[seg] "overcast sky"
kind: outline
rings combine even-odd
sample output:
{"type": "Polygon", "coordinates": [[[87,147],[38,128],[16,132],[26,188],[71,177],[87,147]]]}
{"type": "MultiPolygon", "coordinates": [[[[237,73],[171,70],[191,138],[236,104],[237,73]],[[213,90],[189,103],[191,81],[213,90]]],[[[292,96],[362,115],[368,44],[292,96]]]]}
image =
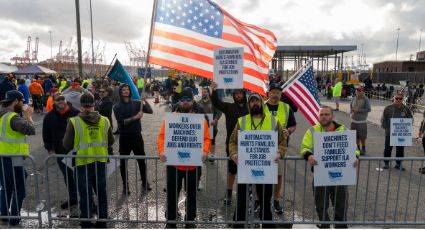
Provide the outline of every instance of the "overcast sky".
{"type": "MultiPolygon", "coordinates": [[[[263,27],[270,30],[276,34],[279,45],[357,45],[364,44],[368,63],[386,60],[395,59],[397,33],[396,29],[401,27],[398,54],[398,59],[409,59],[411,54],[415,54],[419,47],[420,28],[425,29],[425,0],[213,0],[234,16],[245,22],[263,27]]],[[[39,54],[39,61],[50,57],[50,40],[48,31],[52,30],[53,50],[53,56],[58,52],[59,43],[61,39],[65,49],[71,37],[76,37],[75,8],[75,0],[0,0],[0,62],[10,62],[10,58],[16,55],[23,55],[26,45],[27,36],[40,37],[39,54]]],[[[147,47],[151,13],[153,0],[92,0],[95,47],[99,41],[101,47],[106,43],[106,57],[108,64],[115,53],[118,53],[118,58],[124,62],[128,62],[128,56],[125,48],[124,41],[130,41],[140,47],[147,47]]],[[[80,0],[80,7],[83,42],[83,52],[89,50],[90,34],[89,7],[89,0],[80,0]]],[[[421,49],[425,49],[424,41],[421,49]]],[[[425,31],[422,35],[425,41],[425,31]]],[[[352,52],[349,56],[358,54],[352,52]]]]}

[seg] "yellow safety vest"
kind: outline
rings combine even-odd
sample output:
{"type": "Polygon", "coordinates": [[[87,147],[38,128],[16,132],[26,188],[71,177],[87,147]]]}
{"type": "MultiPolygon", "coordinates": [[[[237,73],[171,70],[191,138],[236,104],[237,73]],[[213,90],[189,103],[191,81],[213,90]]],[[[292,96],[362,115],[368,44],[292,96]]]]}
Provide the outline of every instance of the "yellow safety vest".
{"type": "MultiPolygon", "coordinates": [[[[300,152],[300,153],[303,158],[306,152],[314,153],[314,133],[317,132],[325,132],[321,125],[319,123],[307,130],[305,134],[301,143],[300,152]]],[[[347,130],[344,125],[340,125],[335,131],[336,132],[343,132],[347,130]]],[[[360,152],[357,148],[356,153],[356,155],[360,155],[360,152]]]]}
{"type": "MultiPolygon", "coordinates": [[[[288,121],[289,117],[290,107],[289,105],[283,102],[279,101],[278,106],[278,108],[276,116],[277,121],[281,124],[283,128],[286,128],[287,126],[288,121]]],[[[271,113],[266,103],[264,106],[264,112],[271,115],[271,113]]]]}
{"type": "MultiPolygon", "coordinates": [[[[265,116],[263,123],[257,130],[262,130],[266,131],[275,130],[277,126],[275,117],[270,115],[266,113],[265,116]]],[[[252,119],[250,114],[248,114],[248,115],[238,118],[238,123],[241,131],[242,130],[253,130],[252,127],[252,122],[251,124],[252,119]]]]}
{"type": "MultiPolygon", "coordinates": [[[[74,147],[73,152],[77,152],[77,155],[92,156],[108,156],[108,132],[110,125],[109,121],[106,117],[102,116],[98,124],[88,124],[82,120],[79,116],[73,118],[69,118],[74,128],[74,147]]],[[[80,158],[76,157],[76,166],[87,165],[97,161],[100,162],[107,162],[107,158],[80,158]]]]}
{"type": "Polygon", "coordinates": [[[178,86],[176,86],[175,92],[177,93],[181,93],[182,91],[182,87],[183,83],[182,80],[178,80],[177,84],[178,82],[178,86]]]}
{"type": "Polygon", "coordinates": [[[29,146],[26,140],[26,135],[20,132],[18,132],[12,129],[10,124],[11,120],[15,115],[19,115],[14,112],[8,112],[0,118],[0,154],[29,154],[29,146]]]}
{"type": "Polygon", "coordinates": [[[65,87],[67,82],[65,81],[61,81],[60,83],[59,92],[62,92],[65,87]]]}

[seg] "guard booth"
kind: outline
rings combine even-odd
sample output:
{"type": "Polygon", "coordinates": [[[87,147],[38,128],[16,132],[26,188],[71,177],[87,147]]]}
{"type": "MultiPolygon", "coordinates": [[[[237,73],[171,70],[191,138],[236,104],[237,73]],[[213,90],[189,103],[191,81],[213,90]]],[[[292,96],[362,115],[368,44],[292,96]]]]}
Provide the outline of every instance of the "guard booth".
{"type": "Polygon", "coordinates": [[[313,60],[313,68],[316,77],[318,76],[322,77],[322,81],[333,81],[336,77],[350,83],[355,84],[359,81],[355,79],[351,79],[354,73],[348,65],[348,59],[352,58],[354,54],[347,54],[347,53],[358,50],[356,45],[342,45],[340,46],[278,46],[274,56],[272,60],[271,69],[272,74],[276,74],[281,76],[285,81],[290,77],[309,60],[313,60]]]}

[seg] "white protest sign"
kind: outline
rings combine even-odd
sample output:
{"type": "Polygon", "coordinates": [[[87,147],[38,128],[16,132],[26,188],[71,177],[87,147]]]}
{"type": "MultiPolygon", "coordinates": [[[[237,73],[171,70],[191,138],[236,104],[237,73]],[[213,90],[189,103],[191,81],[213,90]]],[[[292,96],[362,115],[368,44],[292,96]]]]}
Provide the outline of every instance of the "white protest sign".
{"type": "Polygon", "coordinates": [[[213,119],[214,121],[213,116],[213,114],[206,114],[207,118],[208,116],[209,126],[209,131],[211,141],[213,138],[214,140],[213,131],[213,119]]]}
{"type": "Polygon", "coordinates": [[[243,89],[243,75],[244,67],[243,69],[244,53],[244,48],[219,48],[214,50],[214,80],[218,85],[218,89],[243,89]]]}
{"type": "Polygon", "coordinates": [[[412,146],[412,140],[413,136],[412,129],[413,119],[411,118],[391,118],[390,137],[390,146],[412,146]]]}
{"type": "Polygon", "coordinates": [[[277,132],[273,131],[260,131],[257,130],[253,131],[238,131],[238,184],[277,184],[278,170],[278,165],[275,161],[278,149],[278,141],[277,132]]]}
{"type": "Polygon", "coordinates": [[[349,185],[356,185],[356,169],[353,164],[356,160],[356,131],[348,130],[350,131],[338,132],[315,132],[313,137],[314,141],[314,156],[319,165],[314,166],[314,186],[326,186],[349,185]]]}
{"type": "Polygon", "coordinates": [[[204,142],[204,123],[205,119],[204,114],[195,114],[173,113],[165,113],[165,139],[164,146],[165,148],[164,153],[167,159],[166,165],[179,166],[202,166],[202,161],[204,142]]]}
{"type": "MultiPolygon", "coordinates": [[[[106,176],[108,177],[112,175],[118,168],[120,165],[120,159],[110,158],[109,161],[106,166],[106,176]]],[[[75,165],[73,165],[73,159],[76,159],[74,158],[65,157],[62,159],[62,163],[63,163],[69,168],[72,170],[74,170],[75,165]]],[[[72,153],[70,153],[66,155],[72,155],[72,153]]]]}

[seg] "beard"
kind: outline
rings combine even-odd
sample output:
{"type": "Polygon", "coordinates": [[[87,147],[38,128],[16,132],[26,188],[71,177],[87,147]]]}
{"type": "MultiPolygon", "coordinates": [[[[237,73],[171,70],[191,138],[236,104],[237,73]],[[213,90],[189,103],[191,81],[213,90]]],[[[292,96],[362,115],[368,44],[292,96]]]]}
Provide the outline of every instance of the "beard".
{"type": "Polygon", "coordinates": [[[184,113],[190,113],[192,109],[192,107],[190,106],[182,106],[181,108],[181,112],[184,113]]]}
{"type": "Polygon", "coordinates": [[[261,106],[255,105],[251,108],[251,114],[254,115],[258,115],[262,114],[262,111],[260,107],[261,106]]]}
{"type": "Polygon", "coordinates": [[[19,113],[18,114],[23,112],[23,106],[19,104],[15,104],[13,108],[15,113],[19,113]]]}

